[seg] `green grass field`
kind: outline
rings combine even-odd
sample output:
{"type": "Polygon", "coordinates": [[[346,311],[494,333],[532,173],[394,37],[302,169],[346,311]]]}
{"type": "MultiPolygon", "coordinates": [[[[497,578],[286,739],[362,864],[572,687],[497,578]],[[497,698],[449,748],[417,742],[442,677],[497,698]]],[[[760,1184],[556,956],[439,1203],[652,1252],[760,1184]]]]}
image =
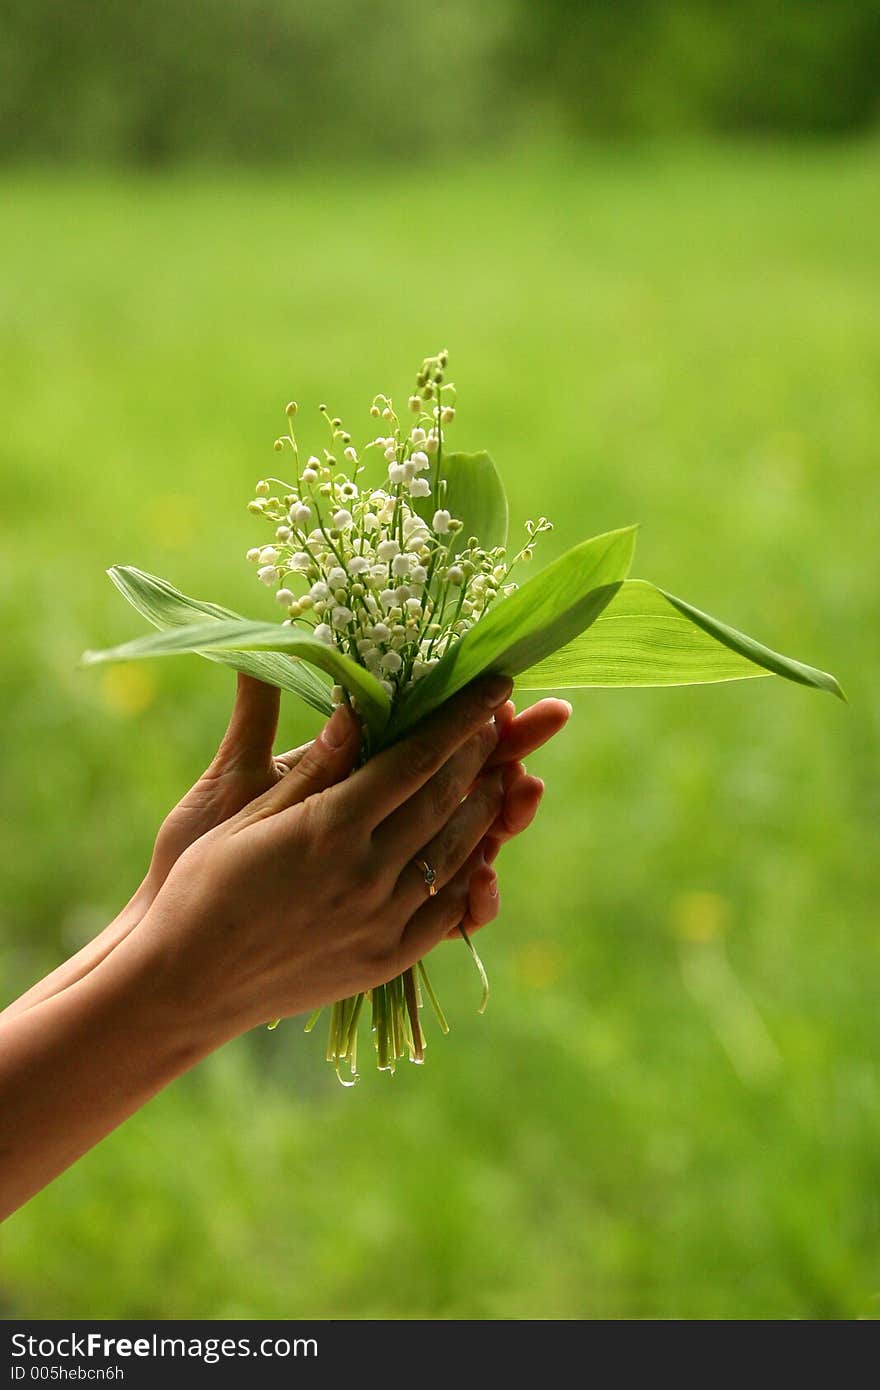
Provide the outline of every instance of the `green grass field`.
{"type": "MultiPolygon", "coordinates": [[[[548,788],[539,824],[502,859],[503,917],[481,944],[494,989],[485,1018],[464,949],[442,948],[435,975],[454,1030],[445,1041],[432,1031],[427,1065],[342,1091],[298,1022],[235,1042],[153,1103],[6,1224],[0,1247],[0,1308],[6,1317],[673,1318],[875,1318],[880,1296],[880,1111],[877,884],[878,451],[880,443],[880,150],[868,147],[612,155],[538,151],[516,162],[418,170],[108,180],[9,174],[2,179],[0,365],[2,795],[0,948],[8,997],[103,925],[139,881],[160,819],[211,756],[230,705],[231,675],[196,659],[83,672],[78,653],[143,631],[102,574],[111,562],[131,562],[256,617],[275,611],[242,557],[261,533],[245,508],[292,395],[308,413],[323,398],[361,430],[375,389],[405,393],[420,357],[448,344],[460,395],[455,440],[494,452],[518,520],[543,510],[557,521],[543,558],[591,533],[641,521],[635,570],[784,651],[837,673],[850,705],[774,680],[692,690],[579,692],[568,734],[532,761],[548,788]]],[[[286,744],[316,727],[291,701],[283,719],[286,744]]]]}

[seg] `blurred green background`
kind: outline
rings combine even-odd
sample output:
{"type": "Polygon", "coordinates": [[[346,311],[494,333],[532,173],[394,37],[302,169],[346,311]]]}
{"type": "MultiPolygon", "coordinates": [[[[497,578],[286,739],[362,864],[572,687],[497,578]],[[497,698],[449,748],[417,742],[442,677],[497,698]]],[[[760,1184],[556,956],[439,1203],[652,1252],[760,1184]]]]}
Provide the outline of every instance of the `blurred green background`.
{"type": "MultiPolygon", "coordinates": [[[[532,760],[548,789],[536,828],[502,859],[503,917],[480,944],[494,984],[486,1017],[463,948],[438,951],[435,974],[454,1032],[430,1040],[428,1064],[342,1091],[298,1022],[235,1042],[167,1091],[6,1224],[0,1243],[0,1309],[5,1317],[621,1318],[875,1318],[880,1294],[880,1021],[877,1009],[877,534],[880,419],[880,151],[876,136],[878,4],[596,3],[452,0],[435,11],[377,0],[120,5],[39,1],[0,18],[0,371],[2,799],[0,946],[5,994],[10,998],[111,918],[140,880],[159,821],[212,756],[230,705],[231,674],[197,659],[80,671],[79,652],[142,632],[102,572],[128,561],[256,617],[273,609],[243,558],[260,531],[245,509],[293,395],[306,423],[324,398],[365,436],[375,390],[405,394],[421,356],[448,345],[460,397],[455,440],[496,455],[518,520],[542,510],[557,521],[543,559],[588,534],[637,520],[643,524],[635,570],[785,651],[837,673],[851,705],[772,680],[691,690],[579,692],[567,735],[532,760]]],[[[286,746],[317,727],[291,700],[282,719],[286,746]]]]}

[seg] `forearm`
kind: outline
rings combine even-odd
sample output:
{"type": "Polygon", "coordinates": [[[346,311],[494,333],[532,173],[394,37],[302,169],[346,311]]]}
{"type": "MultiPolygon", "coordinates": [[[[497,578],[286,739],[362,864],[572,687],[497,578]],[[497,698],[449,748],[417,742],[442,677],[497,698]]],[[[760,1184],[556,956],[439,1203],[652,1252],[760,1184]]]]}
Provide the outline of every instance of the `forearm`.
{"type": "Polygon", "coordinates": [[[152,896],[145,881],[132,898],[112,922],[82,948],[0,1011],[0,1023],[42,1002],[82,979],[107,957],[112,950],[120,944],[140,921],[148,909],[152,896]]]}
{"type": "Polygon", "coordinates": [[[204,1022],[190,1005],[178,1001],[161,965],[132,936],[82,978],[52,996],[0,1019],[0,1218],[11,1213],[174,1079],[234,1033],[204,1022]]]}

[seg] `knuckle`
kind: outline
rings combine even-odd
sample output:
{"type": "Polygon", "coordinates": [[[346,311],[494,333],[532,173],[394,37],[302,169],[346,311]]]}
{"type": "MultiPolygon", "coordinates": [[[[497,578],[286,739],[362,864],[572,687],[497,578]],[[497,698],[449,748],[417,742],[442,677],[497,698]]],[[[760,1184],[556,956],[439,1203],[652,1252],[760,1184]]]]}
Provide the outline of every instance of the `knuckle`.
{"type": "Polygon", "coordinates": [[[428,736],[420,735],[410,740],[404,752],[406,771],[419,777],[429,776],[434,768],[437,756],[436,745],[428,736]]]}
{"type": "Polygon", "coordinates": [[[444,821],[454,809],[461,797],[461,793],[455,767],[448,764],[437,773],[429,785],[430,808],[435,818],[444,821]]]}
{"type": "Polygon", "coordinates": [[[318,782],[321,771],[321,761],[310,748],[294,765],[291,769],[290,775],[301,785],[306,793],[318,782]]]}
{"type": "Polygon", "coordinates": [[[483,725],[475,737],[475,741],[480,757],[480,762],[485,762],[496,749],[499,738],[497,726],[492,720],[483,725]]]}

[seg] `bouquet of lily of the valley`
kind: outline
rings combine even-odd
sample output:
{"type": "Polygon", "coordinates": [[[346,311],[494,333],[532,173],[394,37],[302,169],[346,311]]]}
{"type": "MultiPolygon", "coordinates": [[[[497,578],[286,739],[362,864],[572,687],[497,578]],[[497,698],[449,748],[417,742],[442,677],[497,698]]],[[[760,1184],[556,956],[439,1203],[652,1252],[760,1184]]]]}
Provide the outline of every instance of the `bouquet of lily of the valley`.
{"type": "MultiPolygon", "coordinates": [[[[508,504],[500,475],[487,452],[465,453],[448,449],[447,429],[455,419],[455,386],[446,380],[447,353],[424,361],[404,412],[398,413],[390,396],[376,395],[370,409],[376,435],[359,449],[339,418],[320,405],[328,436],[325,447],[307,455],[296,438],[296,403],[287,405],[288,429],[273,447],[288,460],[287,477],[260,480],[248,508],[270,533],[246,555],[284,612],[282,622],[249,621],[223,607],[188,598],[166,582],[127,565],[113,567],[109,576],[126,599],[161,632],[102,652],[85,654],[87,663],[194,652],[292,692],[325,715],[340,701],[351,705],[362,722],[364,760],[399,737],[468,682],[490,672],[514,676],[520,689],[681,685],[776,675],[842,696],[835,677],[778,654],[646,580],[628,578],[636,539],[634,526],[582,541],[521,585],[517,576],[550,524],[544,517],[526,523],[522,546],[508,546],[508,504]]],[[[368,993],[378,1067],[391,1070],[402,1056],[421,1062],[424,1044],[420,1015],[423,989],[444,1032],[448,1028],[423,964],[368,993]]],[[[367,995],[333,1005],[327,1059],[356,1073],[358,1026],[367,995]]],[[[482,977],[485,1003],[485,974],[466,933],[462,932],[482,977]]]]}

